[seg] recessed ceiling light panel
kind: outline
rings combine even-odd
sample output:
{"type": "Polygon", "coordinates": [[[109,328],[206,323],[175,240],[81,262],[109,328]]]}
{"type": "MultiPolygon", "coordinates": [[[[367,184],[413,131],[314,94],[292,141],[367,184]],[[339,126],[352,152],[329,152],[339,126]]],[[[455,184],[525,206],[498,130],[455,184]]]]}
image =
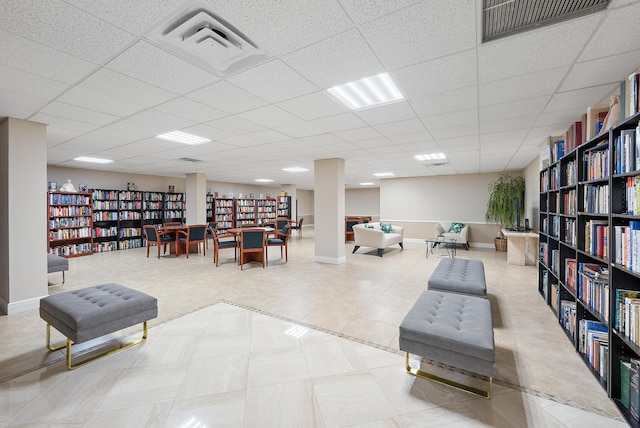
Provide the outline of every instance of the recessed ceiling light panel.
{"type": "Polygon", "coordinates": [[[382,73],[377,75],[330,88],[326,91],[332,96],[345,105],[350,109],[354,110],[371,107],[403,100],[404,96],[387,73],[382,73]]]}
{"type": "Polygon", "coordinates": [[[382,172],[378,173],[374,173],[373,175],[377,177],[388,177],[393,176],[396,174],[389,172],[382,172]]]}
{"type": "Polygon", "coordinates": [[[77,157],[73,159],[76,161],[88,162],[95,163],[106,164],[114,162],[112,161],[114,160],[99,158],[80,156],[82,157],[77,157]]]}
{"type": "Polygon", "coordinates": [[[433,154],[429,154],[415,155],[414,158],[418,161],[422,161],[441,160],[446,159],[446,157],[444,153],[431,153],[433,154]]]}
{"type": "Polygon", "coordinates": [[[364,186],[371,186],[375,184],[376,183],[370,182],[363,182],[359,183],[359,185],[364,186]]]}
{"type": "Polygon", "coordinates": [[[309,169],[301,167],[291,167],[287,168],[283,168],[282,170],[288,172],[305,172],[309,171],[309,169]]]}
{"type": "Polygon", "coordinates": [[[156,136],[156,138],[186,144],[192,145],[205,143],[212,141],[204,137],[201,137],[183,132],[179,131],[175,131],[167,133],[161,134],[156,136]]]}
{"type": "Polygon", "coordinates": [[[273,180],[272,179],[260,178],[261,179],[256,179],[253,181],[260,182],[273,182],[273,180]]]}

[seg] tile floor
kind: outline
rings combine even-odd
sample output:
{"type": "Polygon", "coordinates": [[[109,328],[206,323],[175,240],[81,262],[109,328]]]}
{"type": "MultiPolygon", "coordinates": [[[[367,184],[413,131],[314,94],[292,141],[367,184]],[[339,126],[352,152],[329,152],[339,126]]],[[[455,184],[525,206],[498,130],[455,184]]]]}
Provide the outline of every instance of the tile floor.
{"type": "MultiPolygon", "coordinates": [[[[288,264],[279,259],[279,250],[271,250],[269,267],[253,264],[240,271],[230,250],[221,251],[221,266],[215,268],[210,251],[206,256],[146,258],[146,249],[126,250],[72,259],[65,286],[49,289],[51,294],[114,281],[158,297],[160,317],[150,322],[149,339],[144,343],[71,372],[66,370],[62,352],[48,353],[44,346],[45,325],[36,310],[0,317],[0,338],[5,345],[0,350],[0,426],[23,427],[346,427],[490,426],[497,427],[610,427],[627,426],[612,403],[578,356],[537,292],[536,268],[506,265],[506,254],[487,249],[458,250],[458,256],[484,261],[489,295],[492,305],[497,360],[493,396],[490,401],[404,373],[404,354],[398,351],[398,325],[424,287],[429,275],[446,252],[425,258],[425,243],[405,241],[405,250],[389,248],[382,259],[364,249],[351,255],[352,244],[346,244],[347,264],[329,265],[314,262],[313,228],[305,228],[303,240],[291,239],[288,264]]],[[[114,342],[136,333],[138,326],[108,337],[114,342]]],[[[429,367],[455,377],[460,375],[445,369],[429,367]]],[[[77,348],[91,348],[104,338],[77,348]]],[[[51,274],[50,281],[57,282],[59,274],[51,274]]]]}

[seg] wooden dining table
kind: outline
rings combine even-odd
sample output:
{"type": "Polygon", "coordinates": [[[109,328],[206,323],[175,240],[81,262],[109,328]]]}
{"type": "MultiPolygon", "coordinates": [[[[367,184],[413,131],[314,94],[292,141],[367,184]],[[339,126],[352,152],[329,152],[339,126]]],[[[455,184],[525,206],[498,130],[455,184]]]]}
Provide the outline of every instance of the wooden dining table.
{"type": "MultiPolygon", "coordinates": [[[[226,229],[226,232],[234,234],[237,236],[241,234],[242,231],[265,231],[265,237],[269,234],[275,232],[275,229],[272,227],[239,227],[234,228],[226,229]]],[[[248,261],[254,261],[259,262],[257,253],[247,253],[248,261]]],[[[266,237],[263,245],[263,257],[267,258],[266,257],[266,249],[267,243],[266,242],[266,237]]]]}
{"type": "MultiPolygon", "coordinates": [[[[179,235],[179,231],[187,232],[189,225],[163,225],[160,231],[167,233],[172,233],[175,235],[175,239],[169,243],[170,245],[170,254],[174,254],[177,256],[179,256],[186,253],[185,244],[180,242],[178,239],[179,235]]],[[[194,243],[189,246],[189,254],[198,254],[198,243],[194,243]]]]}

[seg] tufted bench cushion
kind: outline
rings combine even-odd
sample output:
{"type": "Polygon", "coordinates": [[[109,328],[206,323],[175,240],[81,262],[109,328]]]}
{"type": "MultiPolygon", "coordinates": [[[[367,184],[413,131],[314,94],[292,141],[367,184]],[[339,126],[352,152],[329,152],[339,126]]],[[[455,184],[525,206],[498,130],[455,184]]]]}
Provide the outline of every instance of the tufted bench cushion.
{"type": "Polygon", "coordinates": [[[486,284],[483,261],[457,258],[446,258],[442,259],[428,280],[428,290],[434,290],[445,291],[472,295],[486,297],[486,284]]]}
{"type": "Polygon", "coordinates": [[[69,269],[69,260],[63,257],[58,256],[47,252],[47,257],[48,273],[58,272],[65,271],[69,269]]]}
{"type": "Polygon", "coordinates": [[[144,293],[113,283],[110,283],[56,294],[40,299],[40,317],[75,343],[81,343],[157,317],[157,299],[144,293]]]}
{"type": "Polygon", "coordinates": [[[453,293],[428,290],[423,292],[406,316],[400,326],[399,343],[400,350],[472,372],[492,377],[495,369],[495,347],[490,302],[484,298],[453,293]]]}

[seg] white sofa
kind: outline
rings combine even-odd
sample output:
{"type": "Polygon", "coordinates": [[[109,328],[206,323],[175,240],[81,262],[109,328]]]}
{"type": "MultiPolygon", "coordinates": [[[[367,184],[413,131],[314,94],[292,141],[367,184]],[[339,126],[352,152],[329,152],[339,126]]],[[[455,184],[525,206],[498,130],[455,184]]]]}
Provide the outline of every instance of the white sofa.
{"type": "Polygon", "coordinates": [[[352,252],[353,254],[362,246],[377,248],[377,252],[380,257],[382,257],[385,249],[391,245],[398,244],[403,248],[403,227],[392,225],[392,232],[386,233],[382,231],[380,223],[375,222],[373,223],[367,223],[357,224],[353,226],[354,236],[354,248],[352,252]]]}
{"type": "Polygon", "coordinates": [[[448,231],[452,223],[439,223],[434,226],[434,233],[436,238],[442,238],[443,242],[449,243],[451,240],[455,240],[455,243],[464,245],[465,249],[469,250],[468,236],[469,230],[469,224],[465,224],[461,231],[459,233],[449,232],[448,231]]]}

